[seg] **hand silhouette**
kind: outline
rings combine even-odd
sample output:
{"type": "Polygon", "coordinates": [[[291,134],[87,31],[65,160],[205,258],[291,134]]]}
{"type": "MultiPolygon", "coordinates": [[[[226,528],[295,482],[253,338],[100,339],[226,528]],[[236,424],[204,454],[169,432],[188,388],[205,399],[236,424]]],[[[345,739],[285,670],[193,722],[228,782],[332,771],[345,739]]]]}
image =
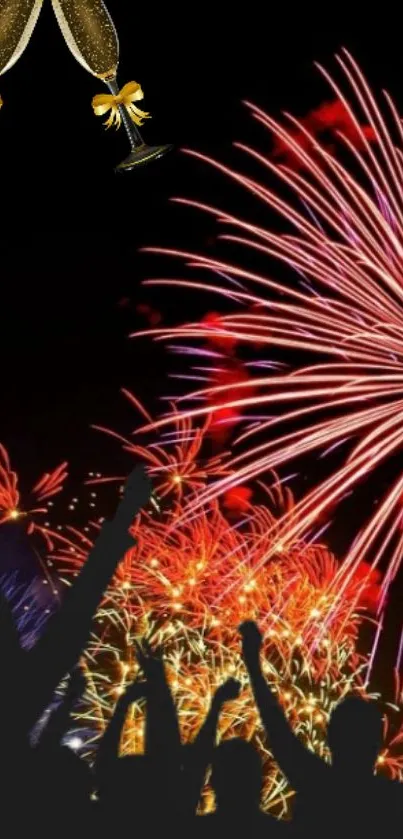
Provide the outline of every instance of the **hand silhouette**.
{"type": "Polygon", "coordinates": [[[132,472],[127,481],[123,495],[118,507],[113,521],[120,527],[125,530],[130,528],[137,513],[149,502],[152,492],[152,484],[143,466],[137,466],[132,472]]]}
{"type": "Polygon", "coordinates": [[[124,695],[125,700],[129,704],[138,702],[146,697],[147,690],[147,686],[146,682],[137,680],[130,685],[127,689],[124,695]]]}
{"type": "Polygon", "coordinates": [[[251,656],[259,656],[262,645],[262,635],[257,625],[251,621],[246,621],[238,628],[241,635],[243,652],[244,658],[247,658],[251,656]]]}
{"type": "Polygon", "coordinates": [[[135,647],[139,665],[147,679],[152,679],[155,674],[160,674],[163,669],[162,651],[158,648],[152,649],[149,643],[144,638],[140,643],[135,641],[135,647]]]}
{"type": "Polygon", "coordinates": [[[239,682],[232,678],[230,678],[220,686],[217,690],[215,696],[220,703],[223,703],[229,701],[234,700],[238,698],[241,690],[241,686],[239,682]]]}

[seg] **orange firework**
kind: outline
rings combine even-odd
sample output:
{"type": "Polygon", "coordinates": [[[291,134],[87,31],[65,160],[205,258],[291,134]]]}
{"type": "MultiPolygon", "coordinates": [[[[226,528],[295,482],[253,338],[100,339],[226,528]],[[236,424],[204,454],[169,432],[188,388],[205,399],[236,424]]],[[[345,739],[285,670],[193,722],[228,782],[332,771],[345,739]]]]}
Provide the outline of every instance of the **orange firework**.
{"type": "MultiPolygon", "coordinates": [[[[361,625],[366,618],[366,594],[368,584],[366,571],[351,579],[344,598],[334,606],[334,621],[323,631],[327,612],[335,600],[334,581],[340,566],[324,545],[294,540],[291,546],[282,539],[280,521],[296,509],[292,492],[274,473],[244,488],[244,492],[227,507],[217,499],[210,500],[191,517],[182,515],[189,502],[208,485],[210,475],[228,474],[227,457],[209,459],[209,424],[198,427],[177,415],[175,433],[143,447],[123,437],[117,437],[133,457],[147,462],[154,477],[157,506],[141,512],[131,526],[138,543],[122,560],[95,617],[91,639],[83,661],[89,681],[84,703],[76,714],[84,753],[91,757],[97,740],[104,732],[119,697],[139,671],[134,642],[142,637],[163,646],[169,683],[177,705],[183,742],[192,742],[205,717],[214,691],[229,675],[239,679],[243,688],[241,696],[225,708],[220,721],[219,737],[238,735],[252,740],[260,751],[265,767],[263,806],[277,815],[287,815],[292,793],[268,752],[241,658],[237,625],[246,618],[256,619],[264,632],[264,668],[293,725],[307,746],[326,758],[325,733],[328,718],[336,703],[350,690],[365,696],[373,656],[359,654],[356,645],[361,625]],[[269,551],[272,555],[269,562],[260,562],[269,551]],[[174,479],[180,473],[181,483],[174,479]]],[[[85,562],[102,522],[97,502],[102,490],[90,493],[93,519],[82,528],[66,525],[50,557],[67,585],[85,562]]],[[[385,732],[385,746],[379,757],[379,770],[401,778],[403,765],[400,728],[390,721],[385,732]]],[[[141,707],[132,706],[122,736],[122,753],[141,752],[144,746],[144,719],[141,707]]],[[[204,789],[202,811],[213,808],[212,790],[204,789]]],[[[105,484],[104,477],[90,476],[91,483],[105,484]]],[[[84,506],[75,498],[77,511],[84,506]]]]}
{"type": "MultiPolygon", "coordinates": [[[[243,619],[254,618],[264,630],[263,667],[295,730],[306,745],[327,760],[325,732],[330,713],[340,699],[352,690],[366,697],[372,657],[358,653],[356,641],[374,590],[381,583],[378,577],[369,578],[366,568],[350,580],[343,599],[337,599],[334,584],[340,565],[324,545],[302,539],[284,540],[282,520],[298,515],[291,490],[273,473],[219,500],[212,498],[189,517],[183,511],[208,485],[210,478],[230,475],[229,456],[209,458],[209,423],[199,427],[177,415],[175,433],[143,446],[118,437],[133,457],[147,462],[154,478],[156,505],[140,513],[131,526],[138,544],[124,556],[99,608],[83,663],[89,680],[85,701],[76,714],[83,753],[93,756],[94,743],[105,731],[118,698],[138,673],[134,641],[142,637],[163,646],[168,679],[178,710],[183,742],[191,742],[202,724],[217,686],[230,675],[239,679],[243,689],[240,698],[226,706],[220,720],[219,737],[242,736],[254,742],[262,756],[265,771],[262,801],[265,810],[286,817],[292,793],[268,750],[241,658],[237,626],[243,619]],[[326,615],[331,607],[334,620],[326,627],[326,615]],[[261,562],[270,553],[270,561],[261,562]]],[[[99,493],[92,488],[86,505],[74,498],[67,511],[88,510],[93,518],[81,528],[68,524],[56,529],[57,540],[48,541],[51,559],[67,584],[81,570],[102,523],[97,502],[99,493]]],[[[384,746],[378,758],[378,770],[399,778],[403,777],[402,735],[399,704],[386,719],[384,746]]],[[[144,711],[135,705],[130,710],[123,734],[122,753],[140,752],[144,745],[144,711]]],[[[4,453],[2,463],[2,510],[21,509],[16,478],[4,453]]],[[[49,499],[59,490],[64,469],[57,471],[36,484],[37,499],[49,499]]],[[[209,812],[214,804],[210,788],[204,788],[201,811],[209,812]]],[[[24,513],[29,522],[34,511],[48,512],[47,504],[24,513]]],[[[88,480],[102,485],[105,481],[99,473],[88,480]]]]}
{"type": "MultiPolygon", "coordinates": [[[[105,602],[124,603],[134,617],[143,614],[145,602],[161,627],[180,617],[187,627],[205,630],[222,642],[235,639],[238,623],[249,618],[259,619],[270,635],[279,639],[293,637],[296,645],[307,644],[314,639],[333,594],[331,588],[338,566],[336,561],[323,546],[300,544],[287,552],[279,542],[274,560],[263,567],[259,564],[261,557],[271,544],[270,526],[274,516],[263,506],[255,506],[242,521],[231,527],[215,501],[201,515],[174,527],[182,508],[174,504],[169,513],[158,518],[152,513],[142,513],[131,529],[137,540],[137,546],[129,552],[119,566],[113,585],[106,595],[105,602]]],[[[66,527],[67,541],[53,555],[63,576],[79,570],[93,544],[90,535],[71,527],[66,527]]],[[[355,612],[359,609],[362,584],[361,580],[350,585],[348,595],[338,607],[337,616],[332,626],[332,644],[348,637],[354,642],[357,633],[355,612]]],[[[93,523],[92,532],[95,538],[99,525],[93,523]]]]}
{"type": "Polygon", "coordinates": [[[8,453],[4,446],[0,444],[0,525],[12,521],[23,521],[29,534],[38,533],[44,539],[47,550],[52,550],[54,546],[54,538],[59,538],[57,533],[50,530],[46,523],[42,523],[41,519],[49,513],[49,500],[61,492],[67,475],[67,463],[63,462],[53,472],[44,474],[32,488],[25,502],[21,498],[18,486],[18,474],[12,470],[8,453]]]}
{"type": "MultiPolygon", "coordinates": [[[[227,458],[209,458],[204,456],[204,445],[208,436],[208,424],[198,428],[178,416],[174,435],[163,443],[142,447],[116,434],[129,453],[147,463],[154,478],[158,510],[143,511],[133,523],[132,532],[138,542],[120,564],[113,584],[105,599],[124,602],[134,616],[147,605],[161,627],[179,616],[188,627],[207,631],[223,643],[234,637],[239,623],[249,618],[258,619],[271,632],[277,635],[277,628],[271,625],[279,621],[278,638],[294,635],[299,644],[313,642],[318,625],[324,620],[325,609],[336,598],[332,589],[338,570],[338,563],[325,547],[299,540],[285,546],[279,525],[286,514],[291,515],[295,506],[291,491],[281,483],[274,473],[266,483],[261,481],[248,490],[239,507],[226,512],[227,497],[222,505],[213,499],[192,517],[184,517],[183,512],[191,498],[206,485],[211,475],[228,474],[227,458]],[[261,563],[268,553],[272,554],[272,562],[261,563]]],[[[85,560],[100,526],[99,522],[91,521],[85,531],[71,526],[64,527],[64,541],[52,555],[63,575],[77,572],[85,560]]],[[[332,631],[333,643],[348,636],[356,639],[355,614],[362,605],[368,583],[365,575],[352,578],[346,598],[339,603],[332,631]]],[[[90,484],[123,479],[92,478],[90,484]]]]}

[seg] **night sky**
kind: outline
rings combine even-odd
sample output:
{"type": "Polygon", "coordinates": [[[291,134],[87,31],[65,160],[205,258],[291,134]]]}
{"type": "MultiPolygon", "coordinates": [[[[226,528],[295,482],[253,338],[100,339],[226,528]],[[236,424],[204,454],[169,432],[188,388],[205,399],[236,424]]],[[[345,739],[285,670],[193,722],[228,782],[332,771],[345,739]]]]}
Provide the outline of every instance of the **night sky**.
{"type": "MultiPolygon", "coordinates": [[[[142,279],[163,273],[157,258],[137,252],[144,245],[165,245],[216,251],[214,222],[168,202],[171,196],[184,196],[245,210],[245,197],[201,164],[180,154],[179,148],[188,146],[242,167],[244,157],[230,147],[235,139],[265,145],[265,133],[254,126],[241,100],[248,98],[276,115],[283,108],[301,116],[328,97],[328,90],[312,64],[318,60],[331,69],[333,53],[343,45],[350,49],[374,86],[388,89],[403,109],[401,29],[391,15],[367,14],[355,23],[346,11],[323,8],[323,16],[276,9],[248,2],[235,13],[230,4],[205,3],[181,8],[177,4],[157,5],[107,0],[121,41],[120,82],[139,81],[145,92],[144,106],[154,117],[143,129],[148,142],[173,142],[178,150],[165,159],[130,175],[116,177],[113,168],[128,152],[124,132],[106,131],[91,110],[91,98],[104,87],[75,62],[59,32],[50,4],[46,2],[30,45],[16,66],[0,80],[0,91],[5,103],[0,115],[1,180],[0,185],[1,331],[1,392],[0,439],[7,446],[16,465],[27,481],[64,459],[71,460],[76,479],[93,466],[112,469],[117,446],[103,446],[100,464],[100,438],[88,428],[91,423],[107,424],[126,432],[133,427],[133,416],[118,393],[123,385],[156,407],[156,397],[169,391],[166,375],[173,361],[147,341],[128,341],[128,333],[146,325],[136,314],[136,305],[144,301],[156,306],[173,322],[190,315],[175,299],[141,287],[142,279]]],[[[207,310],[205,300],[192,303],[201,313],[207,310]]]]}

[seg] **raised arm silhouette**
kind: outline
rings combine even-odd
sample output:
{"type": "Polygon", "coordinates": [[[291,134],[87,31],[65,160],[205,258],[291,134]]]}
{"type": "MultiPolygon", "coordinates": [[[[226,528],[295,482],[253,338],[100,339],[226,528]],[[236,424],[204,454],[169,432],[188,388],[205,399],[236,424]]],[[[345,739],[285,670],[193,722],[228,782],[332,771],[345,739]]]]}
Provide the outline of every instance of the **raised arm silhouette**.
{"type": "Polygon", "coordinates": [[[394,824],[401,824],[403,815],[402,785],[374,775],[376,762],[382,743],[382,716],[376,704],[356,696],[347,696],[336,708],[332,714],[328,730],[328,743],[331,754],[331,763],[327,763],[305,747],[294,733],[281,706],[263,676],[260,663],[262,637],[255,623],[247,622],[240,627],[244,658],[255,698],[274,758],[296,792],[295,824],[301,835],[370,836],[380,836],[392,831],[394,824]]]}
{"type": "Polygon", "coordinates": [[[160,806],[172,823],[177,823],[181,816],[183,805],[181,762],[182,758],[182,750],[177,711],[167,679],[163,658],[163,650],[157,647],[151,648],[145,639],[136,646],[138,660],[147,682],[147,702],[145,736],[145,748],[149,769],[152,775],[155,797],[160,806]]]}
{"type": "Polygon", "coordinates": [[[118,506],[114,519],[104,524],[95,545],[74,585],[68,592],[60,609],[50,620],[45,632],[27,658],[28,677],[33,690],[26,705],[26,725],[29,729],[37,720],[62,678],[75,667],[89,639],[91,622],[109,582],[114,573],[119,562],[128,550],[135,545],[135,540],[129,531],[135,516],[148,501],[151,494],[151,484],[143,468],[138,466],[129,477],[123,497],[118,506]]]}
{"type": "Polygon", "coordinates": [[[182,754],[177,714],[167,680],[161,651],[156,648],[153,652],[145,640],[136,644],[138,660],[146,681],[136,681],[118,701],[114,714],[100,744],[96,761],[96,772],[97,786],[106,816],[116,823],[116,813],[124,813],[128,796],[136,801],[136,811],[139,824],[156,825],[164,814],[165,826],[177,824],[182,812],[181,763],[182,754]],[[119,757],[119,744],[129,705],[146,698],[144,754],[119,757]]]}
{"type": "Polygon", "coordinates": [[[97,787],[101,794],[112,782],[113,774],[118,770],[116,761],[120,760],[119,755],[121,738],[128,711],[131,704],[140,702],[145,699],[147,691],[147,687],[145,683],[140,681],[136,681],[120,696],[110,721],[100,741],[97,751],[94,767],[96,783],[97,787]]]}
{"type": "Polygon", "coordinates": [[[275,694],[270,688],[264,677],[261,669],[260,658],[262,643],[262,637],[258,628],[253,622],[246,622],[240,628],[242,638],[243,656],[249,675],[252,688],[256,703],[275,758],[293,788],[297,790],[305,783],[307,776],[314,778],[319,774],[315,782],[322,777],[322,773],[327,768],[325,763],[312,752],[308,751],[293,731],[275,694]]]}
{"type": "Polygon", "coordinates": [[[146,746],[146,753],[153,760],[163,758],[169,764],[175,765],[175,769],[180,765],[181,753],[181,741],[176,708],[167,680],[163,659],[163,651],[157,647],[151,648],[147,641],[143,639],[141,643],[136,643],[137,658],[147,682],[146,746]]]}
{"type": "Polygon", "coordinates": [[[211,764],[215,751],[219,718],[224,704],[229,701],[234,700],[239,696],[241,684],[234,679],[230,678],[216,690],[207,716],[194,741],[184,749],[183,765],[184,777],[183,793],[185,811],[188,816],[195,816],[198,807],[208,768],[211,764]]]}

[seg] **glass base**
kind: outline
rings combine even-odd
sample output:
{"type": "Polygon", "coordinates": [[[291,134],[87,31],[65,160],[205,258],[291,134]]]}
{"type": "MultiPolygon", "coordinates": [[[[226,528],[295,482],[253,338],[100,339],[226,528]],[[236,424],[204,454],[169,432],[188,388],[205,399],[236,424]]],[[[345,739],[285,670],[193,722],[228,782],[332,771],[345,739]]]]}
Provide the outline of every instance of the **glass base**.
{"type": "Polygon", "coordinates": [[[145,144],[132,151],[131,153],[125,160],[116,167],[116,172],[129,172],[138,166],[160,158],[173,149],[173,145],[149,146],[145,144]]]}

